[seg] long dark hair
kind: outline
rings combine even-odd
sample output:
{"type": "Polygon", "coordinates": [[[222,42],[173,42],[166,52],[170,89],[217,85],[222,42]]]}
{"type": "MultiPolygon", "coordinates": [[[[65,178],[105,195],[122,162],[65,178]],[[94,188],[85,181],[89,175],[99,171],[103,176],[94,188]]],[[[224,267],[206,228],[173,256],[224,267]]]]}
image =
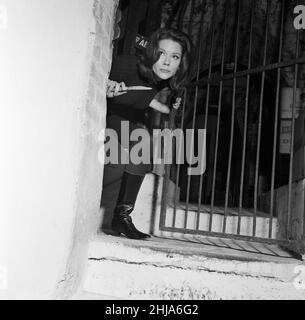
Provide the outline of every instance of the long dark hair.
{"type": "Polygon", "coordinates": [[[160,28],[153,33],[150,38],[146,49],[144,55],[141,56],[138,63],[138,68],[141,76],[145,78],[149,81],[156,83],[156,77],[152,69],[153,65],[157,62],[160,56],[159,49],[159,41],[162,40],[169,39],[174,41],[180,44],[182,48],[182,57],[180,65],[178,70],[174,77],[170,78],[169,84],[171,89],[177,91],[183,87],[189,81],[190,65],[192,47],[192,43],[190,39],[184,32],[174,29],[160,28]]]}

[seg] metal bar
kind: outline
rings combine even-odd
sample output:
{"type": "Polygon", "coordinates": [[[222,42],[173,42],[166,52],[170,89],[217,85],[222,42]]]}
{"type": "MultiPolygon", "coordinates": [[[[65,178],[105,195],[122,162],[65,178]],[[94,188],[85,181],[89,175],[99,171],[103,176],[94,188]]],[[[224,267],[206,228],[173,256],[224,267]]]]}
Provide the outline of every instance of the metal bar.
{"type": "MultiPolygon", "coordinates": [[[[304,208],[302,217],[303,221],[302,220],[303,226],[303,231],[302,240],[305,241],[305,191],[303,188],[303,192],[302,190],[304,199],[303,204],[303,208],[304,208]]],[[[304,183],[303,186],[304,188],[304,183]]]]}
{"type": "MultiPolygon", "coordinates": [[[[165,170],[163,185],[161,205],[161,214],[160,219],[159,226],[165,225],[166,219],[167,201],[168,191],[168,187],[170,172],[170,168],[171,168],[170,164],[164,164],[165,170]]],[[[177,111],[174,107],[170,113],[169,122],[168,126],[169,130],[173,130],[174,126],[174,122],[177,111]]],[[[168,149],[164,149],[164,159],[167,159],[167,155],[168,149]]]]}
{"type": "MultiPolygon", "coordinates": [[[[225,205],[224,212],[223,227],[223,231],[225,234],[226,230],[226,224],[228,212],[227,213],[228,205],[229,190],[230,182],[231,169],[232,157],[233,143],[234,135],[234,131],[235,109],[236,87],[236,78],[233,78],[233,83],[232,104],[231,125],[230,140],[229,155],[228,164],[227,179],[226,184],[225,205]]],[[[235,56],[234,61],[234,71],[236,74],[237,68],[238,53],[239,41],[239,35],[240,17],[241,5],[241,1],[239,0],[238,3],[237,24],[236,29],[235,56]]]]}
{"type": "MultiPolygon", "coordinates": [[[[262,124],[262,115],[264,95],[265,79],[266,73],[264,70],[262,73],[260,96],[259,114],[258,127],[257,149],[256,156],[256,168],[255,172],[254,195],[254,206],[253,229],[253,236],[255,236],[256,232],[257,205],[258,193],[258,179],[260,159],[261,134],[262,124]]],[[[263,66],[267,65],[266,64],[267,53],[268,35],[269,26],[270,10],[270,0],[267,0],[266,20],[265,35],[264,51],[263,60],[263,66]]]]}
{"type": "MultiPolygon", "coordinates": [[[[198,52],[198,61],[196,73],[196,79],[198,82],[200,74],[201,56],[203,37],[202,33],[204,20],[203,9],[202,11],[201,23],[200,30],[200,38],[198,52]]],[[[185,229],[187,225],[188,211],[189,201],[190,185],[190,181],[191,177],[192,176],[188,175],[187,187],[187,191],[186,206],[184,223],[185,229]]],[[[195,121],[196,117],[198,94],[198,87],[197,85],[195,90],[194,105],[193,114],[192,127],[193,131],[192,132],[194,133],[195,121]]],[[[190,147],[190,156],[192,155],[193,151],[194,134],[193,133],[192,135],[192,139],[190,147]]]]}
{"type": "MultiPolygon", "coordinates": [[[[221,81],[219,91],[218,108],[217,123],[216,134],[214,156],[215,162],[214,160],[213,171],[212,193],[211,198],[211,208],[209,220],[209,231],[213,230],[212,229],[213,220],[214,204],[215,193],[216,183],[216,174],[217,166],[218,150],[219,136],[220,122],[220,118],[222,102],[223,82],[224,81],[221,81]]],[[[226,44],[227,24],[229,3],[227,0],[226,4],[224,20],[223,45],[222,48],[221,73],[222,77],[224,73],[225,53],[226,44]]]]}
{"type": "Polygon", "coordinates": [[[165,226],[166,219],[167,201],[168,191],[168,187],[170,168],[168,164],[166,164],[164,165],[165,171],[163,181],[162,191],[161,204],[160,219],[159,223],[159,227],[160,229],[164,226],[165,226]]]}
{"type": "MultiPolygon", "coordinates": [[[[291,221],[292,197],[292,178],[293,170],[294,148],[294,136],[295,120],[296,98],[297,83],[298,71],[298,64],[295,64],[294,77],[293,97],[292,112],[291,132],[290,153],[289,175],[288,199],[288,211],[287,224],[288,228],[287,233],[288,239],[290,239],[292,235],[291,234],[292,230],[291,221]]],[[[298,29],[296,36],[296,54],[295,52],[296,58],[297,58],[299,54],[299,48],[300,32],[298,29]]]]}
{"type": "MultiPolygon", "coordinates": [[[[176,180],[175,184],[174,203],[174,207],[173,222],[173,226],[175,226],[176,220],[177,201],[178,191],[179,180],[180,172],[180,162],[179,160],[177,165],[176,180]]],[[[181,118],[180,129],[183,129],[183,121],[185,113],[186,100],[187,96],[187,90],[185,87],[184,91],[182,115],[181,118]]],[[[180,161],[181,153],[181,141],[179,141],[178,158],[180,161]]]]}
{"type": "MultiPolygon", "coordinates": [[[[242,205],[243,197],[244,176],[245,166],[246,147],[247,137],[247,127],[248,111],[249,103],[250,81],[250,74],[248,74],[247,77],[246,92],[245,103],[244,126],[242,154],[241,177],[240,187],[239,204],[238,218],[237,229],[237,234],[240,234],[241,224],[242,205]]],[[[253,29],[254,23],[255,3],[256,2],[252,1],[251,11],[250,32],[249,46],[248,59],[248,70],[250,70],[251,69],[252,59],[253,29]]]]}
{"type": "MultiPolygon", "coordinates": [[[[213,2],[212,28],[211,35],[210,57],[209,55],[209,72],[208,74],[210,78],[212,71],[213,52],[214,44],[215,31],[216,15],[216,6],[217,4],[215,0],[213,2]]],[[[196,225],[197,231],[199,228],[200,212],[200,208],[202,196],[202,194],[203,174],[201,174],[200,177],[199,188],[198,207],[196,219],[196,225]]],[[[205,110],[205,118],[204,127],[206,131],[207,129],[207,124],[208,112],[210,93],[210,84],[208,84],[207,87],[206,99],[205,110]]]]}
{"type": "Polygon", "coordinates": [[[185,234],[196,234],[215,237],[240,240],[250,241],[262,243],[266,243],[284,245],[289,243],[291,241],[285,240],[270,239],[268,238],[254,237],[242,235],[231,234],[227,234],[219,232],[212,232],[200,230],[193,230],[191,229],[179,228],[163,227],[159,229],[162,231],[175,232],[179,232],[185,234]]]}
{"type": "MultiPolygon", "coordinates": [[[[274,209],[274,194],[275,178],[276,158],[277,146],[278,124],[279,105],[280,89],[280,82],[281,70],[279,67],[277,70],[277,79],[276,92],[275,115],[274,117],[275,121],[274,129],[273,146],[272,171],[271,176],[271,180],[270,207],[269,230],[269,238],[273,237],[272,236],[273,211],[274,209]]],[[[280,62],[282,58],[283,41],[284,25],[285,2],[285,0],[283,0],[282,3],[281,21],[280,34],[279,53],[278,58],[278,62],[280,62]]]]}
{"type": "Polygon", "coordinates": [[[305,57],[299,57],[299,58],[291,60],[278,63],[271,64],[264,66],[257,67],[250,70],[246,70],[237,72],[230,73],[223,76],[213,76],[209,78],[204,78],[198,81],[195,81],[189,84],[188,87],[193,87],[198,86],[200,87],[205,85],[208,83],[218,83],[221,81],[231,80],[235,78],[244,77],[248,75],[248,74],[252,75],[254,74],[261,73],[264,71],[271,71],[280,68],[284,68],[295,65],[296,64],[300,64],[305,63],[305,57]]]}
{"type": "Polygon", "coordinates": [[[185,0],[187,1],[183,1],[182,4],[179,5],[179,13],[177,19],[177,29],[181,30],[182,31],[183,31],[184,15],[186,11],[189,4],[188,2],[191,0],[185,0]]]}
{"type": "MultiPolygon", "coordinates": [[[[166,164],[165,162],[164,167],[164,171],[165,169],[163,180],[161,203],[160,217],[159,224],[159,228],[162,228],[160,227],[165,226],[166,220],[167,203],[168,193],[168,188],[170,173],[170,164],[166,164]]],[[[173,120],[173,116],[172,111],[170,115],[170,120],[168,126],[170,130],[171,128],[171,123],[173,120]]],[[[167,149],[165,149],[164,152],[164,159],[167,159],[167,149]]]]}
{"type": "Polygon", "coordinates": [[[191,35],[192,33],[193,27],[192,22],[192,18],[194,14],[195,2],[195,0],[191,0],[191,10],[189,23],[188,30],[188,34],[191,35]]]}

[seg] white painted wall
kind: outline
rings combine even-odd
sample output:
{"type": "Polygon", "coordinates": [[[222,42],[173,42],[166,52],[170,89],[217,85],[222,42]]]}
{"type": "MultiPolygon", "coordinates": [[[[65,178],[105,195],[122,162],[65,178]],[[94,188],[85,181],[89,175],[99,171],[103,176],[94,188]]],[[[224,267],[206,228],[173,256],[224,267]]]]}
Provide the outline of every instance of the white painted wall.
{"type": "MultiPolygon", "coordinates": [[[[8,270],[8,285],[7,290],[0,285],[0,296],[12,299],[51,299],[65,269],[76,237],[73,233],[76,215],[79,169],[83,160],[79,139],[83,129],[81,120],[88,82],[90,50],[88,44],[93,18],[93,0],[30,0],[0,0],[0,9],[2,16],[0,23],[0,138],[1,145],[0,170],[0,210],[1,218],[0,265],[8,270]],[[7,13],[7,26],[3,25],[3,14],[7,13]]],[[[101,172],[97,172],[97,176],[101,177],[102,167],[101,172]]]]}

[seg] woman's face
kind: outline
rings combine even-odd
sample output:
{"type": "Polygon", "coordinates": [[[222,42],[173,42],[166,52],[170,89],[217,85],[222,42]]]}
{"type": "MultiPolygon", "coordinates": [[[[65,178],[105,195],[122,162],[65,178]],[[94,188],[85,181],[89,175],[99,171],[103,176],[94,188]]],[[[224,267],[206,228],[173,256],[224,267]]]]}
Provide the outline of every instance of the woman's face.
{"type": "Polygon", "coordinates": [[[160,55],[159,59],[152,67],[152,69],[157,76],[162,80],[166,80],[174,76],[178,70],[181,62],[182,56],[182,49],[181,45],[177,42],[170,39],[164,39],[159,41],[159,49],[160,55]]]}

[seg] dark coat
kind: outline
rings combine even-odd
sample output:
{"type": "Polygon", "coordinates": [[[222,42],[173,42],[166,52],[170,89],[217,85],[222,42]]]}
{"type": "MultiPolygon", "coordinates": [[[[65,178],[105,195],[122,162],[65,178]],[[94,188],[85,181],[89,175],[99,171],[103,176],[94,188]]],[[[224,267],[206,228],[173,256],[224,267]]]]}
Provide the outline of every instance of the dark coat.
{"type": "Polygon", "coordinates": [[[152,90],[141,90],[129,91],[125,94],[113,98],[109,98],[107,101],[108,108],[107,109],[107,127],[112,128],[119,132],[120,128],[120,120],[129,120],[131,129],[139,127],[148,126],[147,112],[150,103],[154,98],[158,92],[156,87],[141,78],[138,72],[136,63],[137,61],[135,56],[128,55],[124,55],[118,57],[113,63],[109,78],[110,79],[119,82],[125,82],[126,86],[141,86],[152,87],[152,90]]]}
{"type": "MultiPolygon", "coordinates": [[[[129,137],[132,130],[139,128],[145,128],[149,133],[152,128],[152,122],[150,117],[152,114],[152,110],[149,106],[150,102],[164,89],[167,87],[167,81],[160,81],[159,83],[155,84],[144,79],[139,74],[137,66],[137,57],[129,55],[124,55],[118,57],[113,63],[109,78],[111,80],[125,83],[127,87],[132,86],[142,86],[151,87],[153,90],[141,90],[129,91],[125,94],[112,98],[107,98],[107,112],[106,127],[115,130],[118,136],[119,141],[121,144],[121,121],[129,121],[129,137]]],[[[146,172],[150,172],[153,170],[153,166],[148,165],[146,172]]],[[[129,149],[138,142],[130,142],[129,149]]],[[[152,141],[150,141],[151,152],[152,154],[152,141]]],[[[154,173],[160,174],[160,170],[154,173]]]]}

